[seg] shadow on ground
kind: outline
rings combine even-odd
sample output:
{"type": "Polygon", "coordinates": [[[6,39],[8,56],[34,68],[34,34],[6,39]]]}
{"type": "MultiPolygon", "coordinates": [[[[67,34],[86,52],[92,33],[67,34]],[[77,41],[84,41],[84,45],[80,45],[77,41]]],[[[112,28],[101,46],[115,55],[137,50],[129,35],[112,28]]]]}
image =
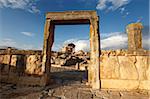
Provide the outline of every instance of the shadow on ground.
{"type": "MultiPolygon", "coordinates": [[[[0,91],[0,95],[1,99],[6,99],[15,98],[24,97],[28,96],[28,99],[30,99],[30,95],[36,97],[46,97],[46,96],[45,92],[46,93],[50,90],[54,90],[58,88],[60,88],[64,86],[70,86],[74,85],[76,86],[81,85],[83,86],[87,80],[87,72],[78,70],[74,70],[63,68],[52,67],[51,69],[51,73],[50,77],[53,82],[52,84],[51,82],[51,84],[44,87],[36,86],[22,86],[24,85],[19,86],[15,84],[12,84],[1,82],[0,91]]],[[[33,99],[38,99],[36,98],[35,98],[33,99]]]]}

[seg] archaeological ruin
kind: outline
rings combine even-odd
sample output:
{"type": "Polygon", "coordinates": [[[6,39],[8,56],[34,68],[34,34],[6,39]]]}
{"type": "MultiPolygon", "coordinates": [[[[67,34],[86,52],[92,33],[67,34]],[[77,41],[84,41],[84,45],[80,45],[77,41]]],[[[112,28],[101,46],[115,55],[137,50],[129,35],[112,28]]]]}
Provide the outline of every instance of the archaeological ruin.
{"type": "Polygon", "coordinates": [[[95,11],[72,11],[70,12],[51,12],[47,13],[46,18],[44,33],[44,42],[43,53],[42,66],[44,71],[42,72],[46,72],[48,75],[50,71],[50,63],[51,55],[50,55],[53,42],[54,42],[54,28],[56,24],[90,24],[90,58],[90,64],[88,72],[88,81],[90,85],[94,88],[99,89],[100,87],[100,81],[99,70],[100,63],[99,59],[100,55],[100,47],[99,38],[100,40],[98,27],[99,25],[99,19],[95,11]]]}
{"type": "MultiPolygon", "coordinates": [[[[150,90],[150,51],[142,48],[142,29],[143,27],[141,23],[132,23],[127,26],[126,30],[128,37],[128,49],[108,50],[101,50],[100,45],[99,22],[99,18],[96,11],[68,11],[66,12],[49,12],[46,14],[46,18],[44,31],[44,35],[43,50],[41,51],[35,50],[37,51],[29,50],[18,50],[9,48],[7,49],[0,50],[0,81],[3,82],[12,83],[21,85],[42,86],[50,85],[55,82],[51,77],[52,61],[52,57],[55,56],[64,57],[64,54],[56,55],[59,53],[52,52],[52,46],[54,42],[54,38],[55,32],[54,34],[55,25],[74,24],[90,24],[90,52],[88,65],[87,69],[88,73],[88,79],[87,84],[93,89],[104,89],[127,90],[134,90],[139,89],[150,90]]],[[[72,55],[78,55],[79,59],[83,55],[88,55],[81,51],[72,55]]],[[[80,65],[77,64],[77,68],[75,69],[80,69],[80,65]]],[[[69,48],[69,51],[73,49],[69,48]]]]}

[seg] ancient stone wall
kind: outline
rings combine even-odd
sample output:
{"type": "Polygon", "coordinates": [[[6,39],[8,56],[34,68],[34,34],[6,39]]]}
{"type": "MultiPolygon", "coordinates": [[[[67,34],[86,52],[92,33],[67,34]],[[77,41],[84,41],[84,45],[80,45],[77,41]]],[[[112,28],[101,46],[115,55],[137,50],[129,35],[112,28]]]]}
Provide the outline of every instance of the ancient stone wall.
{"type": "Polygon", "coordinates": [[[129,54],[127,50],[117,50],[113,51],[102,51],[102,53],[100,59],[100,72],[101,84],[101,88],[116,89],[124,89],[128,90],[133,89],[146,89],[150,90],[150,56],[150,51],[144,50],[143,55],[142,53],[138,54],[137,53],[129,54]]]}
{"type": "Polygon", "coordinates": [[[0,81],[3,82],[13,83],[17,84],[34,85],[41,85],[41,86],[46,84],[46,80],[42,80],[45,78],[42,71],[41,66],[42,66],[41,64],[42,62],[41,51],[35,51],[15,50],[7,49],[5,50],[0,50],[0,81]]]}
{"type": "Polygon", "coordinates": [[[41,69],[41,51],[31,51],[27,50],[29,51],[21,50],[11,50],[11,48],[9,52],[9,49],[1,51],[0,52],[0,64],[3,65],[7,65],[9,66],[5,66],[4,71],[2,67],[4,66],[1,66],[1,70],[5,72],[6,72],[10,71],[11,67],[17,70],[21,70],[19,71],[29,74],[34,74],[41,75],[42,73],[40,69],[41,69]]]}
{"type": "MultiPolygon", "coordinates": [[[[139,54],[140,53],[133,52],[132,54],[127,52],[129,51],[127,50],[123,50],[119,49],[121,50],[103,50],[101,51],[100,62],[100,72],[101,86],[102,90],[104,88],[122,90],[141,89],[146,89],[150,90],[150,55],[150,51],[146,50],[142,51],[144,52],[139,54]]],[[[13,50],[10,52],[7,50],[3,51],[0,51],[0,66],[1,74],[0,81],[14,82],[16,82],[17,84],[18,79],[24,84],[37,85],[41,85],[45,82],[40,79],[44,79],[42,77],[42,70],[41,72],[42,66],[42,58],[41,51],[33,51],[13,50]]]]}

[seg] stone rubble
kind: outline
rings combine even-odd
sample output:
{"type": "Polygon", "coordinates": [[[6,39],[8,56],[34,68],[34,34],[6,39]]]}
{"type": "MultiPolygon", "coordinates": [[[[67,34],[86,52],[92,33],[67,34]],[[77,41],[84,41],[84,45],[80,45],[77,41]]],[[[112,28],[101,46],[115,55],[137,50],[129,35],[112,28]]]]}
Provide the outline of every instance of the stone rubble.
{"type": "Polygon", "coordinates": [[[83,70],[85,70],[85,67],[89,67],[88,66],[90,59],[90,57],[88,52],[85,52],[81,50],[77,52],[74,51],[75,46],[73,46],[74,44],[72,43],[67,45],[73,45],[70,47],[71,46],[66,46],[61,49],[64,49],[59,52],[52,52],[51,62],[52,66],[58,65],[61,66],[74,66],[75,69],[77,65],[79,65],[78,68],[78,69],[83,70]]]}

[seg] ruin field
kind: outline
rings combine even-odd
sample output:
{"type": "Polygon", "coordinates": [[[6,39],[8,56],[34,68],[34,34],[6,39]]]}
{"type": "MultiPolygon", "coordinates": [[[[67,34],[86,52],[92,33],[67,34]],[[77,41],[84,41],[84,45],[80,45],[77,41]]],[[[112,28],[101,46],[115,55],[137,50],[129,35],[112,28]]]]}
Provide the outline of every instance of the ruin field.
{"type": "Polygon", "coordinates": [[[71,69],[57,67],[53,67],[52,70],[52,77],[53,81],[56,81],[52,84],[44,87],[36,86],[25,86],[7,83],[1,83],[0,90],[0,95],[1,99],[149,99],[150,92],[145,90],[134,90],[130,91],[124,90],[116,90],[106,89],[96,90],[92,90],[90,86],[86,84],[86,79],[84,79],[85,75],[84,76],[85,72],[83,71],[79,71],[71,69]]]}
{"type": "MultiPolygon", "coordinates": [[[[150,99],[150,50],[143,47],[144,44],[150,45],[147,43],[142,43],[145,39],[142,40],[142,34],[144,26],[139,22],[131,23],[126,26],[126,35],[125,33],[116,38],[113,33],[114,37],[110,38],[104,38],[106,40],[101,40],[99,30],[99,16],[96,10],[84,10],[82,11],[74,11],[54,12],[50,12],[46,13],[44,31],[43,46],[41,50],[30,50],[18,49],[14,47],[6,47],[0,49],[0,99],[150,99]],[[68,43],[61,43],[59,46],[61,50],[53,50],[54,40],[55,35],[54,31],[56,25],[69,25],[85,24],[89,24],[89,42],[87,45],[81,44],[80,48],[89,46],[88,50],[77,50],[81,42],[76,43],[69,40],[68,43]],[[113,44],[111,40],[117,40],[120,39],[119,43],[115,43],[113,47],[115,48],[116,45],[123,46],[124,49],[112,49],[106,50],[101,49],[101,41],[105,45],[109,44],[113,44]]],[[[30,36],[32,36],[30,33],[24,32],[20,33],[30,36]]],[[[11,41],[9,38],[5,41],[11,41]]],[[[31,9],[35,9],[34,5],[31,9]]],[[[62,40],[62,35],[59,40],[62,40]]],[[[109,34],[110,37],[113,35],[109,34]]]]}

